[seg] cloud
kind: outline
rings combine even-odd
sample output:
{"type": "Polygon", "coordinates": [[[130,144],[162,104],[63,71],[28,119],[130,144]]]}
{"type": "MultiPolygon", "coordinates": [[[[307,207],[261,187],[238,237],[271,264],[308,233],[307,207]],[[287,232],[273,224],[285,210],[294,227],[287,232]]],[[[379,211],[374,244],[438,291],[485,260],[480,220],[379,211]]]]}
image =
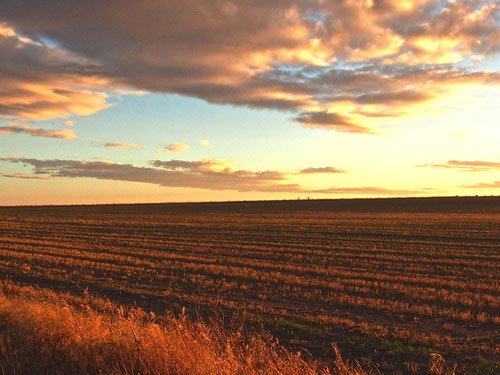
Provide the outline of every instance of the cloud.
{"type": "Polygon", "coordinates": [[[308,168],[303,169],[297,173],[300,174],[315,174],[334,173],[346,173],[346,171],[332,167],[321,167],[313,168],[315,167],[310,167],[308,168]]]}
{"type": "Polygon", "coordinates": [[[332,188],[314,190],[313,193],[334,194],[352,194],[356,195],[360,194],[365,195],[374,195],[381,196],[379,195],[396,196],[410,196],[416,194],[423,194],[432,191],[433,189],[426,188],[422,189],[407,190],[405,189],[390,189],[378,187],[336,187],[332,188]]]}
{"type": "Polygon", "coordinates": [[[372,130],[356,123],[353,119],[346,115],[335,113],[329,113],[325,111],[320,112],[304,112],[294,118],[294,120],[308,127],[334,128],[345,132],[360,133],[372,133],[372,130]]]}
{"type": "Polygon", "coordinates": [[[29,179],[44,180],[48,180],[52,179],[48,176],[40,175],[29,175],[19,172],[21,173],[10,174],[6,173],[0,174],[4,177],[12,178],[29,179]]]}
{"type": "Polygon", "coordinates": [[[445,169],[454,169],[459,171],[474,172],[481,172],[496,171],[500,170],[500,162],[476,161],[466,161],[454,160],[450,160],[445,163],[437,164],[426,164],[418,165],[418,167],[423,167],[445,169]]]}
{"type": "Polygon", "coordinates": [[[33,122],[34,121],[26,120],[12,120],[14,121],[9,121],[7,124],[7,126],[11,126],[14,127],[19,125],[28,124],[32,124],[33,122]]]}
{"type": "Polygon", "coordinates": [[[432,96],[428,93],[409,89],[405,90],[383,93],[375,93],[359,95],[348,99],[360,104],[384,104],[388,106],[400,105],[406,103],[417,103],[429,100],[432,96]]]}
{"type": "Polygon", "coordinates": [[[456,63],[464,60],[468,56],[477,56],[483,54],[493,54],[499,51],[500,45],[498,22],[498,17],[500,10],[500,6],[497,2],[477,1],[456,1],[450,2],[425,23],[419,26],[413,25],[407,29],[407,43],[410,48],[408,59],[414,64],[425,63],[456,63]]]}
{"type": "Polygon", "coordinates": [[[496,189],[500,188],[500,181],[495,181],[491,183],[479,183],[471,185],[464,185],[460,187],[467,188],[486,189],[496,189]]]}
{"type": "Polygon", "coordinates": [[[117,142],[104,142],[104,147],[111,149],[114,148],[121,148],[125,149],[130,148],[140,149],[143,148],[139,145],[135,144],[125,144],[117,142]]]}
{"type": "Polygon", "coordinates": [[[68,140],[77,139],[77,137],[72,129],[48,130],[43,129],[38,127],[22,126],[16,125],[6,126],[0,126],[0,135],[23,134],[28,134],[35,137],[46,137],[53,138],[64,139],[68,140]]]}
{"type": "Polygon", "coordinates": [[[235,190],[245,192],[250,191],[273,192],[300,192],[304,190],[297,184],[286,183],[286,178],[283,173],[276,171],[262,171],[232,170],[228,168],[218,171],[212,167],[221,162],[208,160],[196,162],[184,162],[177,160],[164,162],[157,160],[150,162],[151,167],[146,167],[102,161],[46,160],[12,157],[8,157],[1,160],[33,166],[34,170],[34,175],[55,178],[59,177],[74,178],[86,177],[109,180],[131,181],[149,183],[169,187],[197,188],[215,190],[235,190]]]}
{"type": "Polygon", "coordinates": [[[203,171],[222,171],[229,172],[236,169],[233,163],[226,160],[217,160],[205,158],[198,161],[189,161],[173,159],[168,161],[155,160],[151,160],[150,164],[160,168],[171,170],[180,170],[203,171]]]}
{"type": "Polygon", "coordinates": [[[51,46],[46,45],[36,40],[21,36],[0,20],[0,58],[3,62],[0,66],[0,117],[39,120],[67,117],[73,115],[90,115],[110,105],[107,101],[108,96],[102,89],[109,88],[109,80],[103,77],[96,65],[92,65],[87,59],[77,57],[51,46]]]}
{"type": "MultiPolygon", "coordinates": [[[[109,161],[84,161],[55,159],[51,160],[44,160],[29,158],[22,158],[11,156],[0,160],[30,166],[35,170],[33,176],[42,176],[46,178],[80,178],[84,177],[108,180],[130,181],[154,184],[166,187],[177,187],[216,190],[233,190],[241,192],[270,192],[316,194],[358,194],[398,196],[402,195],[423,194],[428,193],[431,189],[395,190],[376,187],[334,187],[326,189],[312,189],[289,181],[289,176],[298,173],[290,173],[270,170],[256,171],[237,169],[230,163],[224,160],[217,160],[205,159],[197,161],[187,161],[174,159],[167,161],[151,160],[148,167],[116,163],[109,161]]],[[[8,175],[4,177],[14,177],[14,175],[8,175]]],[[[311,170],[315,168],[306,168],[311,170]]]]}
{"type": "Polygon", "coordinates": [[[74,121],[70,120],[66,120],[68,121],[64,121],[63,124],[65,126],[74,126],[74,121]]]}
{"type": "Polygon", "coordinates": [[[5,21],[1,32],[0,55],[6,63],[0,69],[0,79],[7,89],[0,89],[0,115],[30,118],[49,118],[92,113],[109,105],[104,89],[173,93],[199,98],[208,102],[289,111],[301,125],[328,128],[344,132],[377,133],[378,124],[390,118],[412,115],[428,105],[457,94],[459,88],[499,84],[499,73],[482,71],[477,62],[500,52],[500,33],[498,25],[500,6],[497,2],[477,0],[461,1],[415,0],[411,1],[290,1],[244,0],[183,1],[111,2],[103,6],[100,0],[70,3],[61,0],[48,3],[18,0],[0,2],[0,21],[5,21]]]}
{"type": "Polygon", "coordinates": [[[215,146],[212,144],[207,140],[203,139],[204,140],[200,140],[200,144],[206,147],[212,148],[215,146]]]}
{"type": "Polygon", "coordinates": [[[176,143],[170,144],[161,149],[158,149],[157,152],[163,152],[166,150],[168,150],[174,153],[180,153],[185,152],[190,148],[189,145],[184,142],[178,142],[180,143],[176,143]]]}

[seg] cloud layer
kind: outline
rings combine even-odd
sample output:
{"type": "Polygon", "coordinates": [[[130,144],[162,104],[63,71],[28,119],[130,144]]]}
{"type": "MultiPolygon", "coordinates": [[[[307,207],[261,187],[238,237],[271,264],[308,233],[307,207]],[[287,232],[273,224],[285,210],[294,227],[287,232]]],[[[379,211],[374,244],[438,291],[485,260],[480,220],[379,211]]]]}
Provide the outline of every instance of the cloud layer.
{"type": "Polygon", "coordinates": [[[77,137],[72,129],[48,130],[37,127],[32,127],[25,125],[9,124],[5,126],[0,126],[0,135],[23,134],[27,134],[31,136],[38,137],[47,137],[52,138],[65,139],[69,140],[76,139],[77,137]]]}
{"type": "Polygon", "coordinates": [[[500,188],[500,181],[495,181],[491,183],[480,183],[469,185],[465,185],[461,187],[467,188],[480,189],[496,189],[500,188]]]}
{"type": "Polygon", "coordinates": [[[7,63],[0,68],[0,78],[5,84],[0,91],[0,115],[30,118],[49,118],[92,113],[107,106],[106,95],[100,88],[127,87],[140,90],[174,93],[200,98],[209,102],[290,111],[294,119],[304,126],[331,128],[339,131],[376,133],[377,124],[384,119],[411,115],[421,108],[471,85],[500,84],[499,72],[481,71],[476,62],[500,52],[499,3],[494,1],[382,0],[357,1],[283,0],[142,1],[125,0],[70,2],[64,0],[45,2],[18,0],[0,2],[0,21],[5,21],[0,38],[0,56],[7,63]]]}
{"type": "Polygon", "coordinates": [[[308,168],[303,169],[297,174],[305,174],[303,175],[310,174],[329,174],[334,173],[332,174],[339,173],[346,173],[346,171],[332,167],[310,167],[308,168]]]}
{"type": "MultiPolygon", "coordinates": [[[[172,159],[168,161],[152,160],[147,167],[116,163],[108,161],[44,160],[30,158],[8,157],[0,160],[32,167],[34,171],[32,175],[27,175],[23,173],[6,174],[2,176],[14,178],[80,178],[84,177],[108,180],[130,181],[148,183],[168,187],[177,187],[207,189],[212,190],[230,190],[242,192],[266,192],[289,193],[322,194],[345,194],[394,195],[408,195],[426,193],[428,189],[414,190],[395,190],[376,187],[357,187],[353,188],[337,187],[326,189],[312,189],[289,181],[289,176],[297,174],[271,170],[263,171],[255,171],[235,169],[233,165],[227,161],[206,159],[195,161],[188,161],[172,159]]],[[[339,173],[337,168],[330,167],[322,168],[308,168],[297,173],[301,174],[305,171],[322,171],[317,173],[339,173]]]]}
{"type": "Polygon", "coordinates": [[[449,162],[438,164],[423,164],[418,167],[423,167],[443,169],[453,169],[458,171],[473,172],[479,172],[500,171],[500,162],[478,161],[469,161],[451,160],[447,161],[449,162]]]}
{"type": "Polygon", "coordinates": [[[24,173],[20,172],[19,173],[9,174],[10,173],[5,173],[1,174],[1,176],[11,178],[29,179],[42,180],[48,180],[52,179],[48,176],[40,175],[28,175],[24,173]]]}

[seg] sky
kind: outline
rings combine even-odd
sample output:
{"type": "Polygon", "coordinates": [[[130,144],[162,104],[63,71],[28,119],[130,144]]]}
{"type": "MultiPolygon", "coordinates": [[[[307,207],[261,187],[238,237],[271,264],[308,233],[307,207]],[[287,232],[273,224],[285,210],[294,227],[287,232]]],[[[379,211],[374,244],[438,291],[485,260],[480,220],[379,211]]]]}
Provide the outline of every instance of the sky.
{"type": "Polygon", "coordinates": [[[73,204],[327,198],[500,195],[500,5],[497,1],[373,0],[229,0],[139,1],[56,0],[45,2],[0,0],[0,205],[73,204]]]}

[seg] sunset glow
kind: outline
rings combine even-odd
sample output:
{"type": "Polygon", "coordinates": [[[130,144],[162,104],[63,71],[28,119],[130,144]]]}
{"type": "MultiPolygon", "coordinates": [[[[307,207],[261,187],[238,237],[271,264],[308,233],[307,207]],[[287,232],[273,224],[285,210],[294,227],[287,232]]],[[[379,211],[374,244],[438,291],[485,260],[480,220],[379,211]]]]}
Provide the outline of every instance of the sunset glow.
{"type": "Polygon", "coordinates": [[[500,4],[496,1],[374,0],[316,1],[133,1],[37,2],[21,0],[0,2],[0,205],[148,202],[463,195],[500,195],[500,4]]]}

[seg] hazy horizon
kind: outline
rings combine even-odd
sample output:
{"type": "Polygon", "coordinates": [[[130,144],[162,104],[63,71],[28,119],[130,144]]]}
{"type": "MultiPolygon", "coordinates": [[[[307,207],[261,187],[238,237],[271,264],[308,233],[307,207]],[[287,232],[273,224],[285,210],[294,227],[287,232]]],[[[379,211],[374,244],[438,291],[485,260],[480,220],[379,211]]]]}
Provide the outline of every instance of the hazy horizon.
{"type": "Polygon", "coordinates": [[[392,197],[360,197],[328,198],[315,198],[307,197],[303,198],[299,197],[294,198],[282,199],[240,200],[229,200],[183,201],[133,202],[97,203],[80,203],[42,204],[0,205],[0,208],[47,207],[91,206],[124,206],[128,205],[132,206],[165,205],[192,205],[233,204],[244,203],[244,204],[300,202],[340,202],[354,202],[359,201],[363,202],[378,201],[396,201],[413,200],[417,201],[434,200],[452,200],[457,199],[461,200],[466,199],[471,199],[475,200],[477,198],[482,199],[493,198],[500,199],[500,195],[456,195],[454,196],[450,195],[446,196],[432,196],[392,197]]]}

